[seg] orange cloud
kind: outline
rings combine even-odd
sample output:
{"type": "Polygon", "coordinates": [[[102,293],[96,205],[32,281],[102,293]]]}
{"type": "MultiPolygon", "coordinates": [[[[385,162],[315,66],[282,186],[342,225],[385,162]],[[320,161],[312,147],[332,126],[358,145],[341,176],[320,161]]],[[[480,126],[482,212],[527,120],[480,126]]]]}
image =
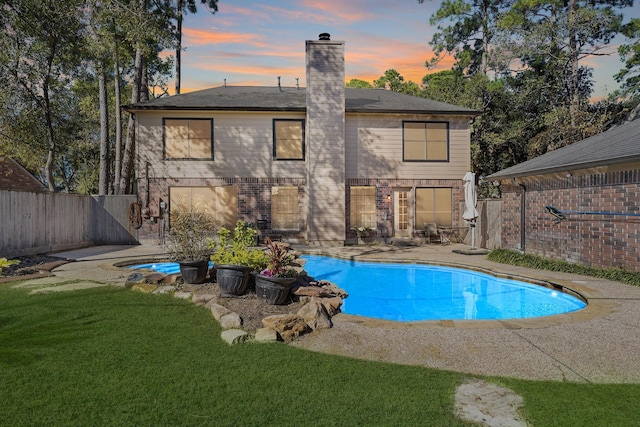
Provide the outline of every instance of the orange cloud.
{"type": "Polygon", "coordinates": [[[185,37],[185,45],[196,45],[219,44],[246,44],[257,47],[265,47],[268,45],[261,40],[265,37],[257,34],[247,33],[213,31],[197,29],[183,29],[183,33],[185,37]]]}

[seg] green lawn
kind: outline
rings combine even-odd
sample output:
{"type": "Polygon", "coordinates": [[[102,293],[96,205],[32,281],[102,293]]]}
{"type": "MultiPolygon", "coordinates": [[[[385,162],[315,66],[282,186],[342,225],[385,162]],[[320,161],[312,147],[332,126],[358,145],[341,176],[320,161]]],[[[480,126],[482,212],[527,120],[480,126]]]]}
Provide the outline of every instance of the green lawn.
{"type": "MultiPolygon", "coordinates": [[[[0,285],[0,426],[87,425],[177,426],[182,425],[248,426],[257,425],[299,426],[330,425],[447,426],[466,425],[452,416],[454,389],[464,376],[460,374],[423,368],[362,361],[308,352],[279,344],[249,344],[230,347],[220,339],[220,328],[206,309],[168,296],[149,295],[112,287],[62,293],[29,296],[27,290],[10,288],[10,284],[0,285]]],[[[532,382],[507,379],[489,379],[510,387],[524,396],[526,416],[536,426],[640,426],[640,385],[583,385],[548,382],[532,382]]]]}

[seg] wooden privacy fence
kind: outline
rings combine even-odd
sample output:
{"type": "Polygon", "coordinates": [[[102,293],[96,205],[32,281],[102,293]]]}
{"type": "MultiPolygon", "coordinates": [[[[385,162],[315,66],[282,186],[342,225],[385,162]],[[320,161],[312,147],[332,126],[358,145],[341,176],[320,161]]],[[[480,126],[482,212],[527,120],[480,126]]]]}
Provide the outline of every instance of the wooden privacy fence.
{"type": "MultiPolygon", "coordinates": [[[[475,242],[476,248],[497,249],[501,247],[502,215],[501,216],[502,200],[498,199],[487,199],[485,200],[478,200],[477,204],[478,218],[476,219],[475,242]]],[[[465,231],[463,242],[469,245],[471,244],[471,232],[465,231]]],[[[464,212],[464,203],[461,203],[461,207],[460,211],[464,212]]],[[[460,218],[460,224],[468,224],[460,218]]]]}
{"type": "Polygon", "coordinates": [[[55,193],[37,193],[0,190],[0,256],[19,256],[78,248],[92,245],[113,244],[138,244],[138,231],[131,226],[129,218],[129,204],[136,201],[136,195],[116,196],[91,196],[55,193]]]}

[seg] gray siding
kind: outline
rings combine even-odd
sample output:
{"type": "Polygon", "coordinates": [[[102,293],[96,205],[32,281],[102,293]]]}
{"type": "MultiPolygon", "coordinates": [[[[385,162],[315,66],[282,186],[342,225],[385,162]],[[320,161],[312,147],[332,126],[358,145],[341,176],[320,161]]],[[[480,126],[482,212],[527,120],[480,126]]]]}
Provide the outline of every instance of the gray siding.
{"type": "Polygon", "coordinates": [[[149,178],[160,177],[185,178],[220,178],[245,177],[302,178],[306,176],[305,161],[295,160],[273,161],[273,119],[305,119],[304,113],[272,113],[178,112],[172,111],[138,114],[137,119],[139,140],[138,153],[138,171],[144,171],[146,162],[150,163],[149,178]],[[163,160],[162,119],[167,117],[194,118],[214,118],[214,160],[163,160]]]}
{"type": "Polygon", "coordinates": [[[469,118],[426,115],[348,114],[346,120],[346,170],[347,178],[368,178],[372,177],[394,179],[461,179],[470,167],[470,143],[469,118]],[[449,123],[449,162],[403,162],[402,124],[404,120],[440,121],[449,123]]]}

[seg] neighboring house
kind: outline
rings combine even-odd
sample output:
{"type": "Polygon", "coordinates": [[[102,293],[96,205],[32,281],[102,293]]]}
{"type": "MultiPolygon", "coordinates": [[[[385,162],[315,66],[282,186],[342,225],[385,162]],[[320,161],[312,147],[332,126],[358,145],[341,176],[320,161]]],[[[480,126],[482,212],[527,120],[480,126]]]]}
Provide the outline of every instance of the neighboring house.
{"type": "Polygon", "coordinates": [[[462,178],[470,168],[470,124],[479,111],[384,90],[345,88],[344,42],[330,40],[327,34],[319,40],[306,42],[307,87],[220,87],[150,101],[129,106],[137,122],[137,187],[147,220],[142,228],[148,239],[161,237],[168,212],[179,203],[194,203],[197,199],[208,205],[222,226],[232,227],[238,218],[255,224],[259,220],[267,221],[266,233],[281,234],[284,240],[318,245],[342,243],[354,234],[351,227],[369,227],[385,237],[409,237],[426,222],[433,221],[443,225],[456,225],[460,219],[459,202],[464,200],[462,178]]]}
{"type": "Polygon", "coordinates": [[[35,177],[14,159],[7,157],[0,157],[0,190],[12,190],[30,192],[43,192],[47,191],[46,187],[35,177]]]}
{"type": "Polygon", "coordinates": [[[596,267],[619,267],[640,273],[640,119],[628,123],[488,176],[487,180],[500,181],[502,191],[502,247],[596,267]],[[549,212],[547,205],[563,212],[564,219],[560,220],[549,212]]]}

